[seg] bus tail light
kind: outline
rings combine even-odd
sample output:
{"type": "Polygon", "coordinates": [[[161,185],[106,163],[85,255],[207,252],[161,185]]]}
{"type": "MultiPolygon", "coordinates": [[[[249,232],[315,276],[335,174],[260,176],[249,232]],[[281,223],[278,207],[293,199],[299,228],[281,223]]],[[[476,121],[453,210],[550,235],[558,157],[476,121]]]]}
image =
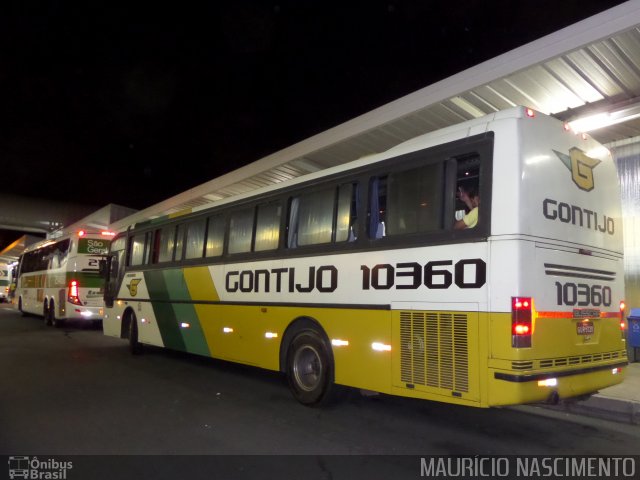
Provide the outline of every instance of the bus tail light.
{"type": "Polygon", "coordinates": [[[69,302],[75,305],[83,305],[79,298],[79,283],[75,280],[71,280],[68,287],[68,302],[69,302]]]}
{"type": "Polygon", "coordinates": [[[532,301],[531,297],[512,297],[512,346],[516,348],[522,348],[531,347],[531,338],[533,326],[532,323],[532,301]]]}
{"type": "Polygon", "coordinates": [[[624,313],[625,315],[626,304],[624,300],[622,300],[619,305],[620,315],[620,327],[622,339],[626,339],[626,328],[627,324],[626,323],[624,313]]]}

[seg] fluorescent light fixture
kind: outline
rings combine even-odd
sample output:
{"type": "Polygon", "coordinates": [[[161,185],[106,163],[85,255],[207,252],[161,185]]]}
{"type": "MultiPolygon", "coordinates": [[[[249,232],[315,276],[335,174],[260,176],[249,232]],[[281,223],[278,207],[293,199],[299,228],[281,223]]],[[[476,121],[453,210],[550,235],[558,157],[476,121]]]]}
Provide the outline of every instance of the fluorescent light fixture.
{"type": "Polygon", "coordinates": [[[640,117],[640,104],[637,104],[615,110],[609,112],[603,112],[585,116],[568,122],[572,130],[577,133],[584,133],[589,132],[613,125],[626,122],[640,117]]]}
{"type": "Polygon", "coordinates": [[[450,99],[452,103],[470,115],[474,118],[479,118],[487,114],[476,107],[468,101],[462,97],[457,96],[450,99]]]}

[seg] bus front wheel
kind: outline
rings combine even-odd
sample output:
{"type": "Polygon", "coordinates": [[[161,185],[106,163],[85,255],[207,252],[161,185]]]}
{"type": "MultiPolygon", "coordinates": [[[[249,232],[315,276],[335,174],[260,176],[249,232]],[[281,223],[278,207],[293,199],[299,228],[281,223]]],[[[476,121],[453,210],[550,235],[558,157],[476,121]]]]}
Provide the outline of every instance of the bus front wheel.
{"type": "Polygon", "coordinates": [[[131,312],[129,320],[129,329],[128,333],[129,345],[130,352],[134,355],[140,354],[142,351],[142,344],[138,340],[138,333],[137,320],[135,314],[131,312]]]}
{"type": "Polygon", "coordinates": [[[310,406],[324,404],[330,399],[333,387],[333,365],[330,348],[320,333],[314,330],[306,330],[297,334],[293,339],[288,350],[286,366],[287,381],[294,396],[300,403],[310,406]]]}
{"type": "Polygon", "coordinates": [[[23,308],[22,297],[19,297],[18,302],[18,309],[23,317],[25,317],[29,316],[29,313],[23,310],[23,308]]]}
{"type": "Polygon", "coordinates": [[[44,324],[48,326],[51,325],[50,306],[49,308],[48,303],[45,299],[45,301],[43,305],[43,312],[44,324]]]}

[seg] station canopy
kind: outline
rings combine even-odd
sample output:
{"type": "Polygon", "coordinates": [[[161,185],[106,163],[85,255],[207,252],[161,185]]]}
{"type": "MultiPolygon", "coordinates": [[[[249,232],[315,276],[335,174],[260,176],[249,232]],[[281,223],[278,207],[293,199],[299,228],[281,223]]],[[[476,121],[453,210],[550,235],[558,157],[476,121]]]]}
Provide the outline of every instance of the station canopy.
{"type": "Polygon", "coordinates": [[[632,0],[610,9],[463,71],[231,172],[200,185],[113,223],[112,230],[123,230],[134,223],[186,210],[351,161],[372,154],[378,153],[419,135],[521,104],[571,123],[576,131],[587,132],[602,144],[611,145],[640,141],[640,70],[640,1],[632,0]]]}

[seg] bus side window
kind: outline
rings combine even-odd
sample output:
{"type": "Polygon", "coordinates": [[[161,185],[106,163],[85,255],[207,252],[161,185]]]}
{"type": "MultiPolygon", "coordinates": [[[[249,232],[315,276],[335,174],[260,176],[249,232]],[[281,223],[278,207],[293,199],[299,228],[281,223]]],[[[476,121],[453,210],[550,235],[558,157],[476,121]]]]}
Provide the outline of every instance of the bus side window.
{"type": "Polygon", "coordinates": [[[175,252],[174,261],[181,261],[183,258],[183,252],[185,232],[186,229],[185,224],[179,224],[176,229],[175,252]]]}
{"type": "Polygon", "coordinates": [[[466,155],[457,159],[457,172],[455,202],[455,217],[454,228],[456,223],[460,224],[464,217],[477,207],[476,216],[480,209],[479,202],[480,159],[479,155],[474,153],[466,155]]]}
{"type": "Polygon", "coordinates": [[[372,178],[370,182],[369,217],[369,224],[368,226],[369,238],[374,239],[379,239],[386,236],[386,215],[387,193],[387,176],[372,178]]]}
{"type": "Polygon", "coordinates": [[[296,248],[298,245],[297,239],[298,225],[299,213],[300,197],[294,197],[290,199],[289,211],[289,215],[287,233],[287,248],[296,248]]]}
{"type": "Polygon", "coordinates": [[[157,259],[159,263],[172,261],[173,257],[173,252],[175,244],[175,225],[169,225],[171,226],[166,226],[161,229],[155,233],[159,236],[158,245],[158,257],[157,259]]]}
{"type": "Polygon", "coordinates": [[[70,239],[65,239],[53,245],[52,247],[50,268],[59,268],[64,267],[66,263],[70,245],[70,239]]]}
{"type": "Polygon", "coordinates": [[[253,231],[254,215],[254,208],[250,208],[234,212],[230,219],[228,253],[230,254],[251,252],[251,248],[253,231]]]}
{"type": "Polygon", "coordinates": [[[221,256],[223,252],[225,228],[224,216],[219,215],[208,217],[207,238],[205,256],[210,257],[221,256]]]}
{"type": "Polygon", "coordinates": [[[312,245],[330,243],[332,239],[333,229],[334,209],[336,193],[336,188],[329,188],[322,190],[308,193],[292,199],[290,216],[288,245],[292,248],[299,246],[312,245]]]}
{"type": "Polygon", "coordinates": [[[151,260],[151,264],[155,264],[159,262],[160,251],[161,237],[161,230],[159,229],[152,232],[152,241],[151,260]]]}
{"type": "Polygon", "coordinates": [[[351,242],[356,240],[358,232],[357,224],[358,198],[358,183],[347,183],[334,187],[308,193],[291,198],[289,206],[289,214],[286,244],[288,248],[296,248],[300,246],[323,244],[334,242],[351,242]]]}
{"type": "Polygon", "coordinates": [[[280,221],[282,208],[280,204],[268,204],[258,206],[254,247],[254,251],[260,251],[273,250],[277,248],[279,243],[280,221]]]}
{"type": "Polygon", "coordinates": [[[342,242],[347,241],[351,242],[357,240],[357,195],[358,191],[357,184],[344,184],[339,186],[335,242],[342,242]]]}
{"type": "Polygon", "coordinates": [[[130,250],[129,263],[133,266],[142,265],[144,261],[144,257],[145,243],[146,233],[141,233],[132,237],[130,245],[130,250]]]}
{"type": "Polygon", "coordinates": [[[203,257],[205,228],[205,219],[201,219],[187,224],[186,239],[186,252],[185,257],[186,259],[199,258],[203,257]]]}
{"type": "Polygon", "coordinates": [[[442,161],[407,170],[389,174],[387,182],[387,211],[386,234],[395,235],[432,232],[442,229],[443,215],[443,174],[444,170],[442,161]]]}

